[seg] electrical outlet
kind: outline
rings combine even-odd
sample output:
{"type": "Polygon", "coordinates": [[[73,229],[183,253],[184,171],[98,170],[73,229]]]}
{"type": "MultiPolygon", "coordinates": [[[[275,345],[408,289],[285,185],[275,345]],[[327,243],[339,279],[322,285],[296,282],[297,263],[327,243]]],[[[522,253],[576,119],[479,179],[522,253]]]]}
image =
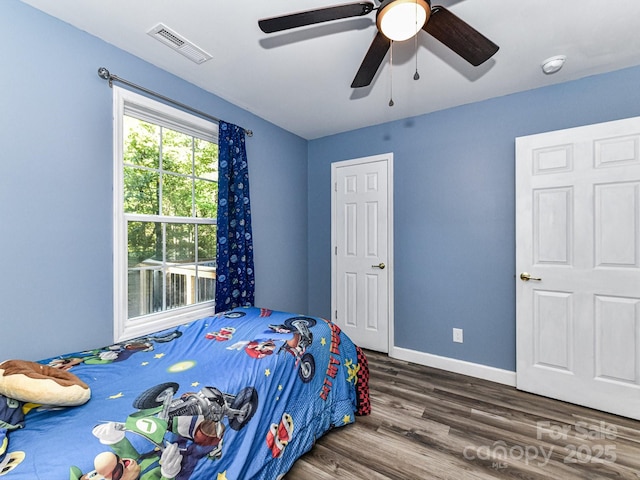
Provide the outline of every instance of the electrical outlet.
{"type": "Polygon", "coordinates": [[[463,329],[457,328],[453,328],[453,342],[459,343],[463,343],[463,329]]]}

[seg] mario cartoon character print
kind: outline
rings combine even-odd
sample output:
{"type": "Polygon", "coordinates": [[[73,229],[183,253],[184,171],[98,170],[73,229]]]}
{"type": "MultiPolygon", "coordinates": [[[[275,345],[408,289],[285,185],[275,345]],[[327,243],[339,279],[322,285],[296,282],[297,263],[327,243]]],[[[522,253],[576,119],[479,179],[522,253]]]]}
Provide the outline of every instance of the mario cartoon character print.
{"type": "Polygon", "coordinates": [[[313,341],[313,334],[310,329],[316,325],[316,319],[309,317],[301,316],[287,318],[283,324],[270,324],[265,338],[260,338],[249,341],[239,341],[227,348],[231,350],[244,350],[246,354],[255,359],[261,359],[271,355],[277,350],[277,354],[284,352],[291,354],[295,360],[295,365],[298,369],[298,375],[302,382],[307,383],[311,381],[315,374],[315,360],[313,355],[307,351],[313,341]]]}
{"type": "Polygon", "coordinates": [[[295,364],[298,368],[298,375],[302,382],[307,383],[311,381],[315,374],[315,360],[313,355],[307,351],[313,341],[313,335],[310,329],[317,324],[314,318],[302,316],[297,316],[286,319],[282,325],[269,325],[269,328],[275,332],[286,334],[293,334],[293,336],[282,344],[278,352],[286,352],[291,354],[295,359],[295,364]]]}

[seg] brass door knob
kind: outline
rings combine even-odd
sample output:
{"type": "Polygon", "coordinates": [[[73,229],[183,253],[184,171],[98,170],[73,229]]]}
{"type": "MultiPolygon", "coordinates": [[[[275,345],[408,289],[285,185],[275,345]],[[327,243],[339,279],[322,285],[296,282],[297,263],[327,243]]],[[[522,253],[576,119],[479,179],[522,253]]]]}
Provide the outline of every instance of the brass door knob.
{"type": "Polygon", "coordinates": [[[385,268],[385,264],[381,262],[377,265],[372,265],[372,268],[376,268],[383,269],[385,268]]]}
{"type": "Polygon", "coordinates": [[[527,272],[522,272],[520,275],[520,279],[525,282],[531,280],[539,281],[543,280],[541,278],[533,277],[527,272]]]}

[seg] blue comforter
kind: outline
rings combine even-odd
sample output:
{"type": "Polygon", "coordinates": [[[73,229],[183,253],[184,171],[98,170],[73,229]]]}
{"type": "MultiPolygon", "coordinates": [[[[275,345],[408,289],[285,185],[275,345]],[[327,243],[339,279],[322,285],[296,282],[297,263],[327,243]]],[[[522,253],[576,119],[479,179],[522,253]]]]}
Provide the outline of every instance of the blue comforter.
{"type": "Polygon", "coordinates": [[[316,439],[332,428],[352,423],[358,408],[358,381],[363,378],[366,363],[355,345],[333,324],[323,319],[255,308],[240,308],[151,335],[96,350],[65,355],[40,362],[68,370],[91,387],[91,400],[83,406],[60,408],[24,404],[24,427],[11,432],[6,456],[4,476],[9,480],[118,479],[216,480],[276,479],[288,471],[296,459],[312,447],[316,439]]]}

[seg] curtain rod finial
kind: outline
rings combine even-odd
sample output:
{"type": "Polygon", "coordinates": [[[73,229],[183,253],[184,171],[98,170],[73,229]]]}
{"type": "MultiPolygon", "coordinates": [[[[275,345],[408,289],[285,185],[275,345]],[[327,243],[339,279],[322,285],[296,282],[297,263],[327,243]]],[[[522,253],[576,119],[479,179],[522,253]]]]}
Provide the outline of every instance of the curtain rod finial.
{"type": "Polygon", "coordinates": [[[97,72],[100,77],[106,80],[108,80],[109,86],[109,87],[113,87],[113,82],[114,76],[111,75],[108,69],[104,67],[100,67],[97,72]]]}

